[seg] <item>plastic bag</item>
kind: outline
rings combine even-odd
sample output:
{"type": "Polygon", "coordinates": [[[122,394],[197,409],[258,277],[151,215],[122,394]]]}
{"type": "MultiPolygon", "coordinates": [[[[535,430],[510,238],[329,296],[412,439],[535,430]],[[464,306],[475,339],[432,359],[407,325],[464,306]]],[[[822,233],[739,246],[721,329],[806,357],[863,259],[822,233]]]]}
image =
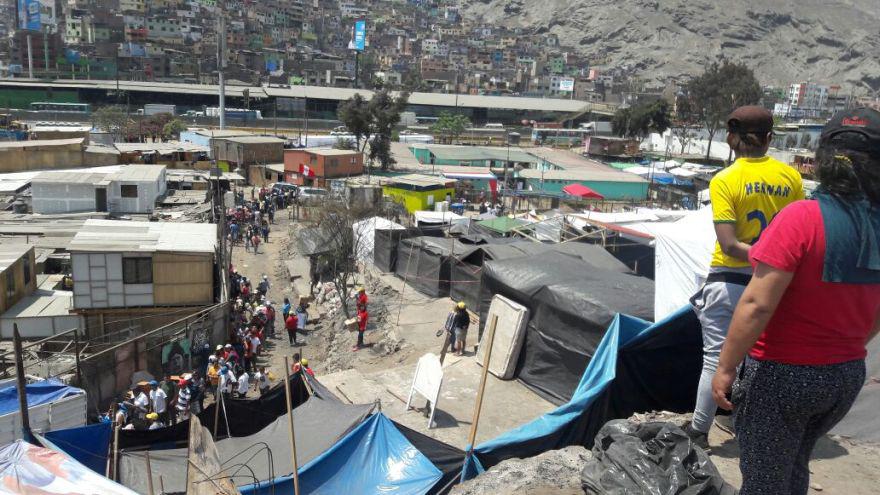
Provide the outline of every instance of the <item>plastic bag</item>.
{"type": "Polygon", "coordinates": [[[584,467],[581,476],[582,486],[586,494],[628,495],[633,494],[660,495],[733,495],[737,491],[724,481],[717,469],[703,450],[692,443],[684,431],[672,423],[664,422],[648,422],[639,424],[624,420],[614,420],[605,424],[596,435],[593,450],[593,460],[584,467]]]}

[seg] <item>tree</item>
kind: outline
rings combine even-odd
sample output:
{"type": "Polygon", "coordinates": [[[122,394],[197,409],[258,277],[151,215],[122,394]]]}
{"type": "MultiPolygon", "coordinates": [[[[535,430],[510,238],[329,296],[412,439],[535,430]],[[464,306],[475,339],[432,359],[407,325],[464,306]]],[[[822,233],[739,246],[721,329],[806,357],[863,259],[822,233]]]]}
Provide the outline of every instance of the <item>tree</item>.
{"type": "Polygon", "coordinates": [[[444,111],[439,114],[438,119],[431,127],[432,132],[447,138],[452,142],[465,131],[471,124],[470,120],[465,116],[461,114],[455,114],[444,111]]]}
{"type": "Polygon", "coordinates": [[[360,152],[364,152],[371,129],[372,117],[369,102],[359,93],[357,93],[341,104],[338,109],[337,114],[339,120],[343,122],[349,132],[355,136],[355,149],[360,152]]]}
{"type": "Polygon", "coordinates": [[[706,68],[705,72],[691,80],[687,86],[687,93],[691,99],[690,103],[694,115],[707,131],[709,140],[706,154],[707,160],[710,156],[712,140],[726,117],[736,108],[745,105],[757,104],[760,100],[762,95],[761,87],[750,68],[744,64],[734,63],[723,59],[720,63],[716,61],[706,68]]]}
{"type": "Polygon", "coordinates": [[[378,160],[382,169],[387,170],[394,162],[390,152],[390,144],[395,127],[399,124],[402,111],[407,107],[409,93],[403,92],[394,98],[386,87],[374,93],[373,97],[368,101],[358,93],[341,105],[338,111],[338,117],[346,126],[349,132],[355,136],[355,149],[360,152],[364,152],[368,144],[372,147],[369,156],[370,162],[378,160]]]}
{"type": "Polygon", "coordinates": [[[95,127],[111,134],[115,140],[119,140],[129,125],[130,120],[125,111],[124,107],[115,105],[98,108],[93,114],[94,123],[95,127]]]}
{"type": "Polygon", "coordinates": [[[680,154],[684,154],[691,141],[696,137],[696,133],[693,128],[699,124],[690,97],[685,91],[676,96],[675,107],[671,129],[672,136],[677,139],[680,145],[680,154]]]}
{"type": "Polygon", "coordinates": [[[160,113],[146,117],[142,120],[140,129],[142,136],[149,137],[153,140],[161,140],[165,135],[165,126],[175,119],[171,113],[160,113]]]}
{"type": "Polygon", "coordinates": [[[175,118],[168,122],[163,126],[162,133],[163,139],[167,140],[178,139],[181,132],[185,131],[187,128],[186,124],[179,119],[175,118]]]}
{"type": "Polygon", "coordinates": [[[642,139],[652,132],[663,133],[670,127],[671,123],[669,115],[669,103],[662,99],[618,109],[612,119],[612,128],[615,133],[621,136],[642,139]]]}
{"type": "Polygon", "coordinates": [[[335,149],[346,150],[356,150],[355,143],[351,139],[343,137],[338,137],[334,146],[335,149]]]}

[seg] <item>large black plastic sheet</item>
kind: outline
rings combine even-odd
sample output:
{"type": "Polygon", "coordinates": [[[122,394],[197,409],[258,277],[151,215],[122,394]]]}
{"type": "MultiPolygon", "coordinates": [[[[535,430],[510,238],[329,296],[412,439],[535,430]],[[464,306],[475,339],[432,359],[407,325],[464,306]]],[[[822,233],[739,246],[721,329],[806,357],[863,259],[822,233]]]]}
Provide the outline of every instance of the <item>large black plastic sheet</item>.
{"type": "Polygon", "coordinates": [[[394,272],[397,265],[398,255],[398,249],[400,240],[421,235],[418,229],[414,228],[406,229],[376,229],[374,233],[374,246],[373,250],[374,266],[379,270],[383,272],[394,272]]]}
{"type": "MultiPolygon", "coordinates": [[[[287,409],[284,387],[280,384],[258,398],[248,399],[230,399],[225,401],[226,419],[223,409],[219,412],[218,436],[247,436],[258,432],[274,421],[277,417],[286,413],[287,409]],[[226,425],[228,421],[231,434],[227,434],[226,425]]],[[[155,430],[119,430],[119,445],[121,450],[139,447],[161,448],[166,447],[171,448],[176,447],[176,442],[187,441],[189,429],[189,421],[183,421],[172,426],[155,430]]],[[[290,378],[293,407],[297,407],[309,398],[309,393],[299,372],[290,378]]],[[[198,415],[201,424],[213,432],[216,404],[210,404],[198,415]]],[[[310,385],[315,389],[314,380],[310,380],[310,385]]]]}
{"type": "Polygon", "coordinates": [[[577,444],[592,449],[597,432],[610,420],[627,418],[638,412],[663,410],[681,413],[693,411],[702,365],[702,334],[699,322],[691,308],[685,307],[660,322],[653,324],[620,314],[607,332],[597,351],[597,359],[592,362],[581,379],[579,387],[571,401],[533,421],[476,447],[475,452],[483,468],[488,468],[506,459],[531,457],[546,451],[577,444]]]}
{"type": "Polygon", "coordinates": [[[454,239],[422,236],[401,240],[398,250],[398,259],[395,273],[406,280],[408,284],[420,292],[432,297],[443,297],[449,295],[451,275],[450,268],[453,259],[464,257],[471,253],[476,247],[472,245],[462,243],[454,239]]]}
{"type": "Polygon", "coordinates": [[[516,377],[541,396],[556,404],[561,404],[569,399],[605,332],[618,312],[646,320],[653,318],[653,281],[633,275],[600,269],[585,261],[559,252],[544,253],[537,261],[534,256],[487,262],[483,267],[480,310],[481,322],[485,322],[492,297],[498,293],[527,307],[531,311],[524,345],[517,364],[516,377]]]}
{"type": "Polygon", "coordinates": [[[402,425],[394,421],[395,426],[406,439],[438,468],[444,474],[441,478],[426,495],[442,495],[449,492],[454,485],[453,480],[457,479],[460,475],[465,455],[464,451],[402,425]]]}
{"type": "Polygon", "coordinates": [[[675,425],[667,422],[651,422],[639,424],[624,420],[613,420],[604,425],[595,438],[592,460],[584,467],[581,476],[584,493],[592,495],[625,495],[637,493],[656,495],[733,495],[737,492],[732,486],[726,483],[706,453],[692,443],[684,431],[675,425]]]}
{"type": "Polygon", "coordinates": [[[535,256],[534,260],[540,263],[543,255],[548,252],[558,252],[579,258],[597,268],[625,273],[629,273],[630,269],[599,245],[576,242],[558,243],[539,243],[532,241],[515,241],[505,238],[498,238],[479,246],[479,248],[465,257],[452,259],[450,297],[457,301],[465,301],[469,309],[479,314],[481,313],[481,273],[483,264],[487,261],[509,259],[527,256],[535,256]]]}

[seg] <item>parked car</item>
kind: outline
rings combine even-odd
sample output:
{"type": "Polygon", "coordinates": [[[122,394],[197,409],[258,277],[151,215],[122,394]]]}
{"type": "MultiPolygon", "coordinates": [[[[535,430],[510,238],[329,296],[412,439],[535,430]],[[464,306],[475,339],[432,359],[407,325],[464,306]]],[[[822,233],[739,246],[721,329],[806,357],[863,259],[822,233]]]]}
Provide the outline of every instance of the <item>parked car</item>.
{"type": "Polygon", "coordinates": [[[288,194],[289,192],[293,191],[295,196],[298,187],[294,184],[283,182],[277,182],[272,184],[271,188],[273,192],[284,194],[288,194]]]}
{"type": "Polygon", "coordinates": [[[329,194],[327,190],[321,188],[309,187],[298,187],[297,199],[300,204],[315,204],[323,202],[327,198],[329,194]]]}

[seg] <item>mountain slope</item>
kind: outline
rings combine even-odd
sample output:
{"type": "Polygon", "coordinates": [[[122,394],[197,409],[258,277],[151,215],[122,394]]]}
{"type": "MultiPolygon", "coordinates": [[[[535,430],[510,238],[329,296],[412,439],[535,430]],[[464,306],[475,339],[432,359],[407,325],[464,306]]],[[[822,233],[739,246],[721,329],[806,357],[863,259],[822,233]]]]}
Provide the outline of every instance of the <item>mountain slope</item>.
{"type": "Polygon", "coordinates": [[[806,80],[829,84],[842,84],[845,90],[880,89],[880,0],[496,0],[462,0],[462,12],[466,18],[490,24],[526,28],[534,32],[556,33],[561,44],[575,47],[578,52],[610,68],[627,66],[645,77],[662,80],[681,75],[699,73],[706,63],[722,54],[732,60],[745,61],[753,68],[761,83],[781,85],[806,80]]]}

